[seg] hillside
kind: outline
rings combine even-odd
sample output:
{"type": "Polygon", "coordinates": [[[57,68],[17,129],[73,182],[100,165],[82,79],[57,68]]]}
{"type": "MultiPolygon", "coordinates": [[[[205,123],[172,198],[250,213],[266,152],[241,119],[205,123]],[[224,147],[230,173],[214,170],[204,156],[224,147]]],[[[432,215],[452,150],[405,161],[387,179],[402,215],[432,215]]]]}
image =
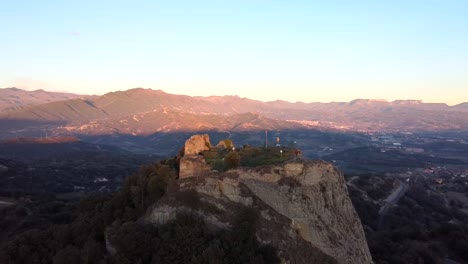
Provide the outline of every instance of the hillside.
{"type": "Polygon", "coordinates": [[[27,106],[37,105],[57,101],[61,101],[73,99],[81,97],[82,96],[70,93],[49,92],[41,90],[28,91],[16,88],[2,88],[0,91],[0,112],[13,110],[23,108],[27,106]]]}
{"type": "Polygon", "coordinates": [[[466,249],[468,245],[468,201],[466,195],[468,189],[467,180],[463,178],[458,178],[459,184],[450,183],[438,184],[431,175],[414,175],[408,181],[401,177],[358,175],[351,175],[346,178],[349,192],[355,208],[359,215],[365,230],[367,239],[375,263],[468,263],[468,253],[466,249]],[[387,201],[399,190],[403,190],[402,194],[393,204],[387,201]],[[381,208],[388,208],[387,212],[381,208]]]}
{"type": "MultiPolygon", "coordinates": [[[[317,122],[313,125],[331,128],[344,128],[354,130],[378,131],[385,130],[429,131],[440,130],[468,130],[468,109],[462,104],[455,106],[449,106],[442,104],[425,103],[413,100],[399,100],[392,102],[377,100],[358,99],[347,103],[291,103],[283,101],[263,102],[235,96],[189,97],[191,96],[169,94],[159,90],[137,88],[125,91],[112,92],[101,96],[86,100],[80,99],[49,103],[0,114],[0,118],[6,120],[64,121],[70,124],[80,124],[92,122],[102,123],[119,121],[134,115],[143,115],[171,112],[177,112],[196,115],[200,118],[204,115],[219,115],[223,116],[247,113],[256,113],[268,118],[283,120],[292,120],[306,124],[317,122]]],[[[198,121],[184,124],[190,126],[192,130],[198,129],[198,121]]],[[[140,125],[135,122],[130,130],[140,130],[140,125]]],[[[161,126],[159,130],[165,130],[161,126]]]]}
{"type": "Polygon", "coordinates": [[[200,115],[174,110],[166,110],[156,110],[153,112],[130,115],[98,121],[93,121],[76,125],[69,125],[58,128],[58,132],[82,135],[94,135],[98,134],[103,135],[117,133],[121,134],[142,135],[147,135],[159,132],[167,133],[184,131],[188,132],[201,131],[229,131],[233,132],[240,131],[261,131],[265,128],[273,129],[300,129],[305,127],[298,123],[268,118],[258,114],[252,113],[247,113],[228,115],[222,115],[208,114],[200,115]]]}
{"type": "Polygon", "coordinates": [[[67,137],[53,138],[22,138],[5,141],[0,141],[0,168],[6,168],[5,172],[0,171],[0,196],[10,194],[27,194],[62,195],[76,198],[86,193],[97,192],[110,192],[120,188],[124,178],[137,169],[141,165],[159,159],[159,156],[137,155],[116,147],[100,144],[94,144],[81,141],[76,138],[67,137]]]}

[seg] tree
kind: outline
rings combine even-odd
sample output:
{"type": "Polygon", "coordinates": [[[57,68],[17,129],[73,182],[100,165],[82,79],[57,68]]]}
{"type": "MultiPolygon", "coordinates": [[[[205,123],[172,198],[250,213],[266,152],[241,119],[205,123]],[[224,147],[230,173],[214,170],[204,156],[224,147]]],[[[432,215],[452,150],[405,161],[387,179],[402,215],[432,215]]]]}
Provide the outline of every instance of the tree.
{"type": "Polygon", "coordinates": [[[226,169],[231,169],[236,168],[240,166],[240,156],[236,151],[232,151],[227,154],[224,159],[226,169]]]}

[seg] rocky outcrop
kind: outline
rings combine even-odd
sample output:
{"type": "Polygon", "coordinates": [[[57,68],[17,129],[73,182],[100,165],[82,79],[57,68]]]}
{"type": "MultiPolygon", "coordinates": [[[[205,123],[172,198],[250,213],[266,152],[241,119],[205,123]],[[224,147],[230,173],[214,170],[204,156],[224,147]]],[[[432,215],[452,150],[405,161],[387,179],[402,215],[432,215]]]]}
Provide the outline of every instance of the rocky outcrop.
{"type": "Polygon", "coordinates": [[[189,139],[185,142],[184,151],[184,155],[186,156],[197,155],[201,152],[211,149],[211,145],[209,137],[209,135],[205,134],[201,135],[194,135],[189,139]]]}
{"type": "MultiPolygon", "coordinates": [[[[221,210],[228,211],[237,207],[228,204],[237,204],[254,207],[259,211],[263,219],[257,232],[258,238],[272,244],[279,249],[286,262],[297,263],[307,263],[307,257],[301,253],[291,253],[295,250],[290,245],[308,244],[313,249],[332,257],[339,263],[372,263],[371,257],[360,220],[353,207],[347,191],[343,175],[334,167],[330,164],[322,161],[308,162],[290,162],[283,165],[257,168],[241,168],[224,173],[207,175],[200,179],[189,178],[196,185],[189,185],[190,181],[182,183],[181,188],[193,188],[209,202],[221,210]]],[[[174,209],[161,205],[150,214],[150,222],[161,223],[175,217],[174,209]]],[[[218,222],[217,226],[221,226],[223,216],[205,216],[207,222],[218,222]]]]}
{"type": "MultiPolygon", "coordinates": [[[[219,228],[229,228],[234,212],[241,206],[253,207],[261,217],[257,227],[256,235],[259,240],[272,245],[279,250],[279,254],[285,263],[316,263],[371,264],[372,260],[361,222],[351,203],[342,173],[331,164],[321,161],[292,161],[279,165],[250,168],[240,168],[221,173],[211,171],[200,152],[206,150],[211,146],[207,135],[193,136],[186,142],[184,156],[180,159],[179,191],[195,190],[201,198],[200,202],[209,205],[189,209],[205,219],[205,221],[219,228]]],[[[164,199],[147,214],[147,221],[158,224],[164,223],[176,217],[176,213],[182,209],[170,198],[164,199]]]]}
{"type": "Polygon", "coordinates": [[[210,171],[209,165],[208,167],[203,156],[199,155],[201,152],[206,151],[211,149],[211,145],[209,137],[206,133],[205,135],[195,135],[193,136],[185,142],[184,151],[184,155],[180,160],[179,169],[179,178],[183,178],[203,175],[210,171]]]}
{"type": "Polygon", "coordinates": [[[150,215],[147,216],[143,221],[154,224],[158,225],[162,225],[167,223],[172,220],[176,219],[178,214],[191,214],[196,215],[204,219],[204,221],[217,229],[226,229],[230,228],[230,225],[226,223],[220,222],[215,216],[204,213],[203,211],[191,209],[184,206],[176,206],[164,205],[157,208],[157,210],[153,210],[150,215]]]}
{"type": "Polygon", "coordinates": [[[261,200],[282,215],[290,219],[292,227],[298,231],[302,238],[329,255],[337,259],[339,263],[372,263],[371,257],[360,220],[351,203],[342,174],[330,164],[323,162],[297,162],[287,164],[278,173],[282,179],[289,178],[300,184],[299,186],[291,186],[287,184],[279,184],[281,180],[277,182],[272,181],[272,176],[267,173],[266,178],[260,177],[251,178],[252,174],[249,170],[245,171],[239,171],[240,180],[261,200]]]}
{"type": "Polygon", "coordinates": [[[200,155],[195,155],[193,156],[184,156],[180,161],[180,165],[179,178],[194,177],[200,176],[204,175],[210,171],[210,167],[206,164],[204,157],[200,155]]]}
{"type": "Polygon", "coordinates": [[[171,206],[165,205],[157,207],[157,210],[153,210],[150,215],[146,218],[150,223],[161,225],[166,223],[176,218],[177,213],[182,211],[182,209],[180,208],[176,208],[171,206]]]}
{"type": "Polygon", "coordinates": [[[207,195],[218,199],[223,197],[232,202],[243,204],[245,206],[250,206],[254,203],[252,197],[248,197],[244,195],[241,190],[240,183],[237,179],[225,178],[222,179],[209,177],[205,179],[203,184],[196,187],[197,192],[202,193],[207,195]]]}

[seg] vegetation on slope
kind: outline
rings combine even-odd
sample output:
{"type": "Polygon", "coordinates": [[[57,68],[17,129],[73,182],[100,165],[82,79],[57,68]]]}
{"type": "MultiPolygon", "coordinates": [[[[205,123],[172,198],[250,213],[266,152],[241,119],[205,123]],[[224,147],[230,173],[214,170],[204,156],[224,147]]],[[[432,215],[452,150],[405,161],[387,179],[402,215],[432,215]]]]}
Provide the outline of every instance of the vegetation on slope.
{"type": "Polygon", "coordinates": [[[266,148],[252,147],[247,145],[237,150],[225,149],[215,149],[202,152],[202,154],[209,165],[214,169],[220,171],[225,171],[229,169],[240,167],[253,167],[275,165],[294,158],[295,154],[293,149],[285,147],[274,147],[266,148]]]}
{"type": "MultiPolygon", "coordinates": [[[[152,165],[143,166],[137,174],[129,177],[120,191],[112,195],[104,196],[100,195],[85,198],[75,207],[60,208],[61,204],[56,208],[68,213],[60,220],[48,219],[41,225],[36,222],[31,223],[30,228],[25,228],[21,231],[3,229],[0,247],[0,263],[6,263],[279,263],[275,250],[268,246],[260,245],[255,236],[255,224],[256,214],[250,210],[241,210],[232,230],[210,231],[202,220],[192,215],[182,215],[164,225],[158,226],[143,224],[138,221],[150,205],[156,202],[170,189],[176,179],[176,160],[172,159],[152,165]],[[106,249],[106,237],[117,251],[114,255],[108,253],[106,249]]],[[[22,215],[34,213],[23,210],[17,206],[11,206],[0,210],[1,217],[0,226],[8,228],[8,223],[20,219],[22,215]]]]}
{"type": "Polygon", "coordinates": [[[398,202],[398,206],[392,209],[385,219],[379,223],[379,213],[380,205],[377,201],[381,201],[391,193],[391,183],[394,179],[388,177],[374,176],[360,176],[355,180],[348,187],[353,204],[365,228],[366,235],[373,259],[377,264],[384,263],[445,263],[446,258],[462,263],[468,263],[468,216],[457,203],[451,202],[447,203],[443,196],[433,191],[422,178],[416,183],[412,183],[403,198],[398,202]]]}
{"type": "Polygon", "coordinates": [[[47,139],[22,139],[6,142],[0,142],[0,165],[5,166],[8,170],[0,173],[0,196],[6,196],[14,198],[39,194],[58,195],[64,198],[77,197],[86,193],[95,192],[111,192],[120,189],[126,176],[138,170],[139,164],[145,164],[161,157],[137,155],[119,148],[102,145],[98,145],[80,141],[73,141],[73,137],[68,141],[60,142],[66,138],[49,138],[47,139]]]}

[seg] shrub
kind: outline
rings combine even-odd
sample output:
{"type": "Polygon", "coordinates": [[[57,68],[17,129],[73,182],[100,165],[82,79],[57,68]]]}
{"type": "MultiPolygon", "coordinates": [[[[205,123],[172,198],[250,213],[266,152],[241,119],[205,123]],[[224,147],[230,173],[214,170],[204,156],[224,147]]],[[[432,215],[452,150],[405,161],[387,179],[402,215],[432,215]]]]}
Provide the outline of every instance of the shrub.
{"type": "Polygon", "coordinates": [[[224,141],[223,139],[226,148],[228,149],[232,149],[233,145],[233,143],[231,139],[225,139],[224,141]]]}
{"type": "Polygon", "coordinates": [[[240,166],[240,157],[238,153],[234,151],[233,152],[229,152],[225,157],[225,165],[226,169],[231,169],[236,168],[240,166]]]}
{"type": "Polygon", "coordinates": [[[192,209],[198,209],[200,205],[200,199],[198,194],[195,190],[191,189],[190,190],[178,191],[175,195],[176,200],[186,206],[192,209]]]}

